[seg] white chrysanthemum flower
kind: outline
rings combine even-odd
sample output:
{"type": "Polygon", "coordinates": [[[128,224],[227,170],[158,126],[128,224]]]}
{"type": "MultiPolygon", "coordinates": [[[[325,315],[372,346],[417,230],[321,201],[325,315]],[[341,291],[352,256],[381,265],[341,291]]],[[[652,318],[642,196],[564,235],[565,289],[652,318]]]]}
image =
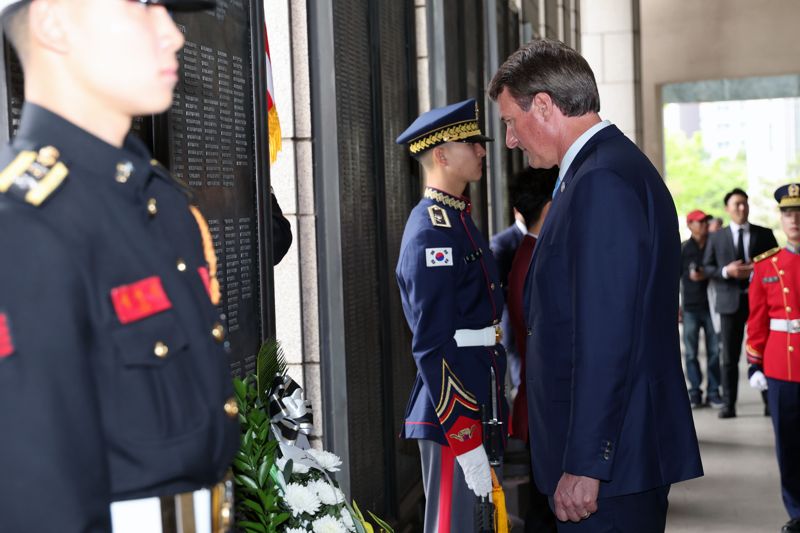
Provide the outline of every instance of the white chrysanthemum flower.
{"type": "Polygon", "coordinates": [[[333,486],[323,479],[319,479],[308,484],[309,489],[314,490],[323,505],[336,505],[344,502],[344,495],[339,489],[333,486]]]}
{"type": "Polygon", "coordinates": [[[308,452],[319,464],[324,469],[330,472],[337,472],[341,469],[337,468],[342,465],[342,461],[336,454],[322,450],[309,449],[308,452]]]}
{"type": "Polygon", "coordinates": [[[307,533],[307,531],[305,529],[301,528],[288,528],[283,531],[286,533],[307,533]]]}
{"type": "Polygon", "coordinates": [[[293,515],[296,516],[305,513],[313,515],[319,510],[321,503],[315,492],[307,487],[297,483],[289,483],[286,487],[284,498],[291,510],[293,515]]]}
{"type": "Polygon", "coordinates": [[[313,533],[346,533],[346,529],[340,521],[329,515],[325,516],[313,521],[312,526],[313,533]]]}
{"type": "MultiPolygon", "coordinates": [[[[292,474],[298,474],[300,475],[308,473],[310,469],[308,466],[301,464],[293,460],[292,465],[292,474]]],[[[288,461],[285,457],[276,459],[276,464],[279,470],[283,472],[288,461]]]]}
{"type": "Polygon", "coordinates": [[[341,521],[347,530],[351,532],[356,530],[352,515],[348,509],[344,508],[341,511],[341,521]]]}

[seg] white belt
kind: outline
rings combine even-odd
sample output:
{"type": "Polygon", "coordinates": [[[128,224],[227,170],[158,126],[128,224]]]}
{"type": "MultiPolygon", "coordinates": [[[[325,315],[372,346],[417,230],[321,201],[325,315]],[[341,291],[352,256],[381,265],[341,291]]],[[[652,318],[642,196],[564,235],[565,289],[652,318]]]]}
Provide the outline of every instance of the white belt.
{"type": "Polygon", "coordinates": [[[787,320],[783,319],[770,319],[770,328],[772,331],[776,331],[792,333],[800,333],[800,319],[787,320]]]}
{"type": "Polygon", "coordinates": [[[478,346],[491,347],[498,343],[502,340],[502,328],[499,326],[490,326],[480,329],[462,329],[456,330],[454,337],[458,347],[473,347],[478,346]]]}

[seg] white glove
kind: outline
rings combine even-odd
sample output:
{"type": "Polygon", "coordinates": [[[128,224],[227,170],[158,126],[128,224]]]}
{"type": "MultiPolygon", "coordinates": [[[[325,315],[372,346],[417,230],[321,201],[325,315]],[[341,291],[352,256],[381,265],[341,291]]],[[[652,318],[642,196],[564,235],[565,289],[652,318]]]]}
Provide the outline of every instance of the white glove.
{"type": "Polygon", "coordinates": [[[492,482],[490,466],[484,447],[481,445],[470,451],[456,456],[456,458],[464,474],[467,486],[479,497],[491,495],[492,487],[492,482]]]}
{"type": "Polygon", "coordinates": [[[760,371],[755,371],[749,378],[750,387],[760,391],[764,391],[768,389],[768,383],[764,374],[760,371]]]}

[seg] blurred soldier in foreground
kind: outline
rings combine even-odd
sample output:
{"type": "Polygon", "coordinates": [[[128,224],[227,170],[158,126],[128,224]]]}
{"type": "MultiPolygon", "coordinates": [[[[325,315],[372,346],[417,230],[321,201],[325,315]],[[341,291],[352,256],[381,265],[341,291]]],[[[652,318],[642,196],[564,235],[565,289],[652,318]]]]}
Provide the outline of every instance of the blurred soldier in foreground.
{"type": "Polygon", "coordinates": [[[800,532],[800,420],[800,184],[792,183],[775,190],[775,198],[780,207],[782,228],[787,238],[787,245],[783,249],[776,247],[754,258],[753,276],[750,286],[747,352],[751,388],[767,392],[775,436],[777,458],[780,470],[783,501],[791,520],[781,530],[787,533],[800,532]]]}
{"type": "Polygon", "coordinates": [[[411,154],[419,160],[424,169],[426,186],[423,198],[410,214],[403,237],[396,273],[405,315],[413,335],[412,348],[418,371],[407,409],[402,437],[419,440],[426,500],[425,533],[470,532],[474,530],[472,509],[477,496],[486,497],[492,490],[490,464],[483,443],[481,407],[488,409],[502,421],[507,421],[508,411],[503,390],[506,360],[498,325],[503,311],[503,297],[497,269],[487,242],[470,218],[471,203],[463,194],[469,183],[479,181],[483,174],[484,142],[491,140],[480,133],[475,101],[471,99],[424,113],[396,140],[400,144],[408,144],[411,154]]]}
{"type": "Polygon", "coordinates": [[[0,531],[14,533],[34,531],[74,533],[175,531],[178,519],[206,531],[224,531],[231,512],[222,479],[237,448],[239,431],[222,328],[215,305],[219,299],[215,257],[205,220],[190,203],[186,192],[129,132],[132,117],[164,112],[170,105],[178,74],[177,53],[185,41],[166,10],[213,8],[213,2],[168,0],[34,0],[2,2],[2,20],[6,35],[18,53],[25,73],[25,102],[17,136],[0,154],[0,250],[0,426],[4,434],[0,442],[0,531]]]}

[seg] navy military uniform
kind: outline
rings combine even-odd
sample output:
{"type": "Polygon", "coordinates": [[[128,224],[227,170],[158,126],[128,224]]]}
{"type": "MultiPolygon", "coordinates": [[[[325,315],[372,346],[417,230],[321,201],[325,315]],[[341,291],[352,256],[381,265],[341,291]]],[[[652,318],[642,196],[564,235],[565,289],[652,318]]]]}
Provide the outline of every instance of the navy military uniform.
{"type": "MultiPolygon", "coordinates": [[[[757,371],[764,372],[768,385],[767,393],[775,436],[777,457],[780,470],[783,501],[791,520],[782,530],[788,532],[800,532],[800,415],[800,250],[789,244],[784,248],[774,248],[756,257],[749,292],[750,315],[747,324],[748,337],[746,348],[751,375],[757,371]]],[[[800,184],[788,184],[775,190],[775,198],[782,209],[789,208],[800,209],[800,184]]]]}
{"type": "MultiPolygon", "coordinates": [[[[477,229],[470,215],[471,205],[469,200],[427,186],[423,198],[411,212],[404,231],[396,273],[405,315],[413,334],[412,349],[418,371],[406,411],[402,435],[406,439],[420,439],[427,502],[426,531],[467,531],[471,530],[473,494],[467,490],[460,492],[453,486],[464,480],[453,458],[482,445],[481,405],[491,410],[490,371],[493,367],[497,379],[494,384],[499,418],[506,422],[508,411],[503,392],[503,379],[506,369],[505,351],[500,343],[499,324],[504,304],[499,275],[487,241],[477,229]],[[461,509],[461,513],[451,513],[450,508],[461,509]]],[[[417,155],[446,141],[482,142],[487,139],[479,133],[474,99],[423,114],[396,141],[408,145],[412,154],[417,155]]]]}
{"type": "Polygon", "coordinates": [[[215,485],[224,476],[239,444],[238,407],[233,397],[224,328],[212,299],[218,299],[213,263],[184,190],[149,154],[142,142],[129,134],[123,148],[115,148],[43,108],[26,103],[16,139],[0,153],[0,223],[0,383],[0,473],[0,530],[11,533],[27,531],[108,532],[111,528],[109,507],[112,502],[148,498],[169,496],[215,485]]]}

